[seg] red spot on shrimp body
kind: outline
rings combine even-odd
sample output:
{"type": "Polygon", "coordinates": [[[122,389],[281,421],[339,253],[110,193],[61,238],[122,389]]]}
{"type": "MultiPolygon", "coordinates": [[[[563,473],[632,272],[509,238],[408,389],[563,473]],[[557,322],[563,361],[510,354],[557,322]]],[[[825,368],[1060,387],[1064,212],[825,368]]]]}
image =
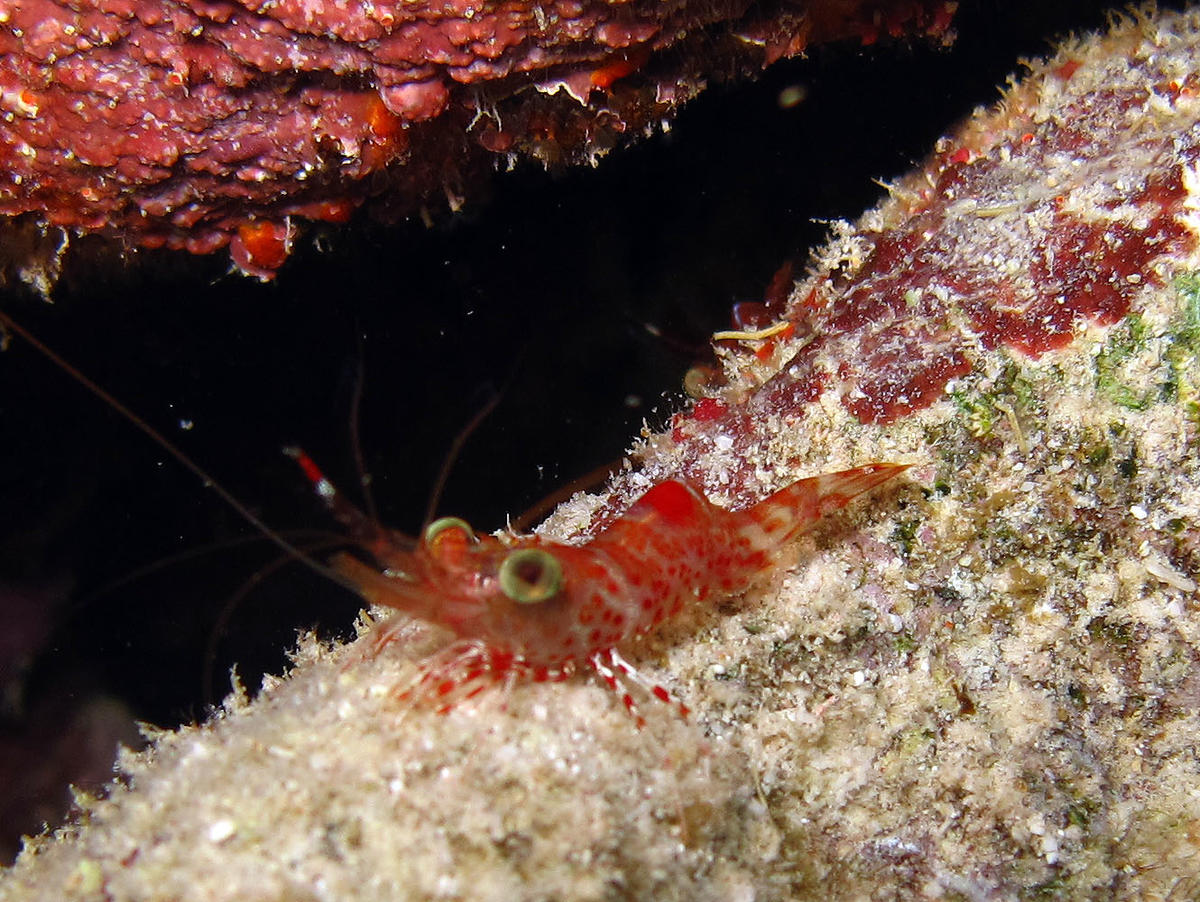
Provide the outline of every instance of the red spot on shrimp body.
{"type": "Polygon", "coordinates": [[[655,486],[644,495],[639,503],[652,507],[664,520],[673,525],[688,525],[694,516],[697,504],[696,498],[683,484],[675,481],[668,481],[655,486]]]}

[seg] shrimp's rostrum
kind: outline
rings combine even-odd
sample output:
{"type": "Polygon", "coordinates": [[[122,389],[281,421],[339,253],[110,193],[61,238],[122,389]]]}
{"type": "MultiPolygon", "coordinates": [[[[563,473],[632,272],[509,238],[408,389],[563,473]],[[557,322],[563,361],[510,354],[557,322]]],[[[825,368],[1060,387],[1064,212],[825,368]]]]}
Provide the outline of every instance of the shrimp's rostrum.
{"type": "MultiPolygon", "coordinates": [[[[799,480],[745,509],[730,512],[711,503],[697,487],[674,479],[653,486],[616,520],[584,545],[567,545],[538,536],[478,535],[464,521],[447,517],[432,523],[412,551],[376,527],[364,548],[378,567],[344,553],[332,562],[366,600],[449,629],[461,640],[426,668],[418,696],[432,699],[445,709],[459,699],[478,693],[488,681],[527,678],[540,681],[564,679],[581,666],[589,666],[616,690],[618,674],[638,680],[616,649],[682,613],[687,605],[741,593],[774,564],[781,549],[833,511],[905,470],[905,465],[876,464],[799,480]]],[[[331,488],[306,456],[297,456],[341,520],[363,520],[331,488]]],[[[374,646],[381,649],[393,634],[385,623],[374,646]]],[[[647,687],[656,697],[666,698],[664,689],[647,687]]],[[[632,710],[633,699],[625,692],[623,699],[632,710]]]]}

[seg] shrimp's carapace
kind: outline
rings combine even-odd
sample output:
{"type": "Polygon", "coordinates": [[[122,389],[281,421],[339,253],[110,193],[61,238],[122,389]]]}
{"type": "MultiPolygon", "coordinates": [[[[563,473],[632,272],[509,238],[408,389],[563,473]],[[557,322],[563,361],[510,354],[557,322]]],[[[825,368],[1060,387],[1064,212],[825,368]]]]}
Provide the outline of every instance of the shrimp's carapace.
{"type": "MultiPolygon", "coordinates": [[[[584,545],[567,545],[538,536],[478,535],[462,520],[446,517],[431,524],[414,550],[381,539],[367,544],[374,566],[343,553],[332,564],[368,600],[449,629],[460,641],[425,670],[425,693],[443,705],[478,691],[486,680],[527,677],[538,680],[562,679],[588,665],[615,689],[618,675],[637,677],[615,650],[683,612],[687,605],[739,593],[771,567],[785,544],[814,527],[822,517],[902,472],[906,465],[874,464],[799,480],[741,511],[728,511],[711,503],[699,488],[676,479],[654,485],[609,526],[584,545]]],[[[297,454],[302,467],[332,505],[329,483],[306,455],[297,454]]],[[[383,626],[375,647],[386,645],[393,631],[383,626]]]]}

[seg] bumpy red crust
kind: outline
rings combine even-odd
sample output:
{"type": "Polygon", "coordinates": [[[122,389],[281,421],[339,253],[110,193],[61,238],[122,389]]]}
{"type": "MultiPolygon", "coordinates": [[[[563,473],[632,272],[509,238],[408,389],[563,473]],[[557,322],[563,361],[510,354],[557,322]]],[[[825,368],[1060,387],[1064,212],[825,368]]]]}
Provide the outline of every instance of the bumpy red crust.
{"type": "Polygon", "coordinates": [[[753,453],[773,423],[798,421],[815,410],[814,402],[832,397],[861,423],[891,424],[942,399],[953,380],[966,376],[996,347],[1033,359],[1066,346],[1083,330],[1122,321],[1158,276],[1159,264],[1191,253],[1197,245],[1194,192],[1200,157],[1200,78],[1193,72],[1149,78],[1154,56],[1083,64],[1067,51],[1005,97],[1001,114],[979,114],[942,141],[922,169],[891,188],[892,198],[852,235],[847,229],[819,259],[785,305],[775,301],[750,311],[753,328],[777,317],[772,334],[760,340],[733,337],[721,343],[739,379],[675,418],[672,436],[679,456],[669,471],[699,480],[699,460],[717,450],[732,462],[725,490],[735,499],[754,497],[753,453]]]}
{"type": "Polygon", "coordinates": [[[594,160],[621,139],[662,122],[713,77],[756,68],[819,41],[850,36],[869,43],[881,32],[942,34],[955,5],[934,0],[850,0],[810,4],[795,0],[751,4],[748,0],[633,0],[501,0],[271,0],[0,0],[0,215],[33,217],[38,224],[117,236],[138,245],[179,247],[203,254],[228,245],[241,271],[268,278],[286,259],[299,220],[343,221],[370,196],[382,195],[390,214],[406,215],[431,200],[455,208],[475,181],[511,155],[532,156],[548,164],[594,160]]]}

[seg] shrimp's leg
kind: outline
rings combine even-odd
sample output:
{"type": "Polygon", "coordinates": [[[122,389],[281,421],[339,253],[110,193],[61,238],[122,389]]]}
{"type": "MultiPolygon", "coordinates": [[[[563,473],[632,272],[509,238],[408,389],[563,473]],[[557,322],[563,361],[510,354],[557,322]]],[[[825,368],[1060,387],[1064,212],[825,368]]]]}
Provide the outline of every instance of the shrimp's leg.
{"type": "Polygon", "coordinates": [[[640,713],[632,694],[628,690],[624,681],[632,682],[653,698],[660,702],[675,705],[685,721],[690,713],[688,706],[672,696],[669,691],[660,685],[652,683],[641,674],[614,649],[606,649],[593,654],[587,661],[608,688],[619,696],[627,711],[633,718],[637,729],[641,729],[645,726],[646,720],[640,713]]]}
{"type": "Polygon", "coordinates": [[[418,671],[398,695],[400,699],[418,707],[428,708],[439,714],[447,714],[460,703],[474,698],[491,686],[502,684],[508,690],[523,682],[560,682],[568,679],[576,672],[570,662],[554,667],[533,665],[518,655],[494,649],[479,641],[461,640],[444,649],[422,663],[418,671]]]}
{"type": "Polygon", "coordinates": [[[495,666],[504,662],[494,662],[488,648],[478,641],[460,641],[452,644],[421,663],[417,672],[397,697],[420,707],[432,708],[439,714],[448,713],[457,703],[476,696],[489,685],[502,679],[508,668],[495,666]]]}

